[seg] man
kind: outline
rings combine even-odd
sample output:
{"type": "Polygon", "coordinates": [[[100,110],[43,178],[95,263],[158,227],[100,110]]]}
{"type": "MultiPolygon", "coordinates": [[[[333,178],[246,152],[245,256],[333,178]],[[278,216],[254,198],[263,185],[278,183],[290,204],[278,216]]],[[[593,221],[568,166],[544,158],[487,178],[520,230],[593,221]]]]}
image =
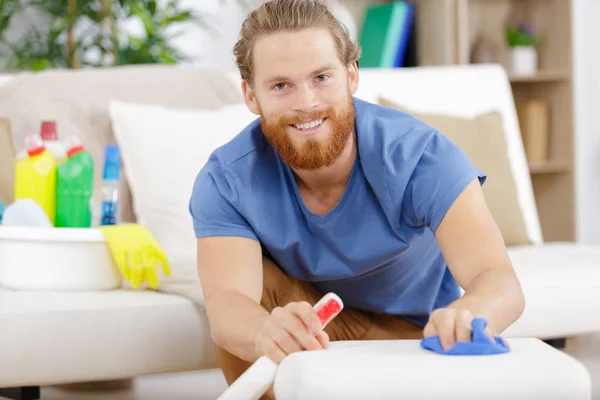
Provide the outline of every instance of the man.
{"type": "Polygon", "coordinates": [[[473,317],[486,318],[489,336],[499,334],[520,316],[525,305],[522,291],[513,270],[500,233],[485,204],[481,186],[486,177],[472,165],[463,153],[438,131],[402,112],[353,98],[359,84],[358,49],[323,4],[309,0],[273,0],[253,11],[244,23],[234,51],[242,78],[243,96],[249,109],[260,117],[229,143],[215,151],[197,178],[190,203],[198,245],[198,267],[204,290],[208,315],[221,366],[229,384],[263,353],[278,362],[292,352],[327,348],[329,340],[405,339],[439,335],[446,350],[457,341],[469,341],[473,317]],[[346,309],[321,333],[312,305],[324,294],[331,291],[341,296],[346,309]]]}

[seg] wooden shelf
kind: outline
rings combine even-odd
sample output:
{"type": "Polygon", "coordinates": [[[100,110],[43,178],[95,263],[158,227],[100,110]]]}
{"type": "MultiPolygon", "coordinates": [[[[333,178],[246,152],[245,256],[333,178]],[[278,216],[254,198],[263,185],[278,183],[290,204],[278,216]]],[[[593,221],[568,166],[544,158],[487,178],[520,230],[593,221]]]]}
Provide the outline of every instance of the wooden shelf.
{"type": "MultiPolygon", "coordinates": [[[[550,241],[571,241],[575,239],[575,162],[572,55],[573,51],[572,22],[572,0],[413,0],[417,5],[417,28],[419,65],[463,65],[474,62],[474,51],[481,39],[485,40],[488,53],[497,64],[505,66],[515,102],[541,101],[548,111],[541,124],[547,126],[547,148],[549,163],[529,163],[530,174],[544,239],[550,241]],[[509,72],[509,51],[504,32],[504,23],[513,16],[523,18],[524,22],[533,24],[543,39],[538,48],[538,73],[532,76],[517,76],[509,72]]],[[[528,126],[519,126],[525,144],[528,138],[528,126]]],[[[383,0],[344,0],[349,3],[367,1],[372,4],[383,0]]]]}
{"type": "Polygon", "coordinates": [[[569,81],[571,78],[569,71],[557,70],[543,70],[532,76],[521,76],[509,74],[510,81],[514,83],[527,83],[550,82],[554,82],[569,81]]]}
{"type": "Polygon", "coordinates": [[[554,162],[550,161],[545,163],[530,163],[529,167],[530,172],[532,175],[543,174],[567,173],[571,171],[571,167],[566,163],[554,162]]]}

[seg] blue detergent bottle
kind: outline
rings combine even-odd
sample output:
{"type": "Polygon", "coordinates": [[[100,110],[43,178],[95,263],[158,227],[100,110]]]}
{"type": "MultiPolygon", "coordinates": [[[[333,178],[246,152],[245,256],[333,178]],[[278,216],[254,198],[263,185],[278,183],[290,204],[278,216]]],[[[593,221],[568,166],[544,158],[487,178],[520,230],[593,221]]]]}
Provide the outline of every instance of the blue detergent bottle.
{"type": "Polygon", "coordinates": [[[4,212],[5,211],[7,207],[6,206],[3,202],[1,196],[0,199],[0,226],[2,223],[4,212]]]}
{"type": "Polygon", "coordinates": [[[117,145],[107,145],[105,148],[105,160],[103,172],[102,203],[102,209],[100,225],[117,225],[118,200],[118,188],[120,177],[120,160],[119,149],[117,145]]]}

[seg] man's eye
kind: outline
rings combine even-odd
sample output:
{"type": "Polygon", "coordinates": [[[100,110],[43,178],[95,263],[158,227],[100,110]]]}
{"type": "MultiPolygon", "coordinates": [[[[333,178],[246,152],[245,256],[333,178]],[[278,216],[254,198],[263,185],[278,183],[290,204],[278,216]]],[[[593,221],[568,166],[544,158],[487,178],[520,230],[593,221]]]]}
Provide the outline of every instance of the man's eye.
{"type": "Polygon", "coordinates": [[[325,75],[319,75],[318,77],[317,75],[317,80],[320,81],[325,81],[328,77],[325,75]]]}
{"type": "Polygon", "coordinates": [[[287,84],[281,83],[274,85],[274,87],[275,89],[280,90],[285,89],[286,85],[287,84]]]}

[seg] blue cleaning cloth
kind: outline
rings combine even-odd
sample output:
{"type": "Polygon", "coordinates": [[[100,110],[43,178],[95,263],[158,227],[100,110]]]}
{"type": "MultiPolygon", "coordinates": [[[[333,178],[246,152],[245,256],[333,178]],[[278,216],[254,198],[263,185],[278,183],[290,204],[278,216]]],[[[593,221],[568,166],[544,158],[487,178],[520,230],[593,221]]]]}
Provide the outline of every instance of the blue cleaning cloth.
{"type": "Polygon", "coordinates": [[[456,342],[453,347],[446,351],[442,347],[439,336],[433,336],[425,338],[421,341],[421,346],[425,349],[433,351],[439,354],[448,355],[486,355],[508,353],[510,349],[502,337],[495,337],[496,344],[486,335],[484,331],[487,325],[487,320],[480,318],[472,320],[472,342],[456,342]]]}

